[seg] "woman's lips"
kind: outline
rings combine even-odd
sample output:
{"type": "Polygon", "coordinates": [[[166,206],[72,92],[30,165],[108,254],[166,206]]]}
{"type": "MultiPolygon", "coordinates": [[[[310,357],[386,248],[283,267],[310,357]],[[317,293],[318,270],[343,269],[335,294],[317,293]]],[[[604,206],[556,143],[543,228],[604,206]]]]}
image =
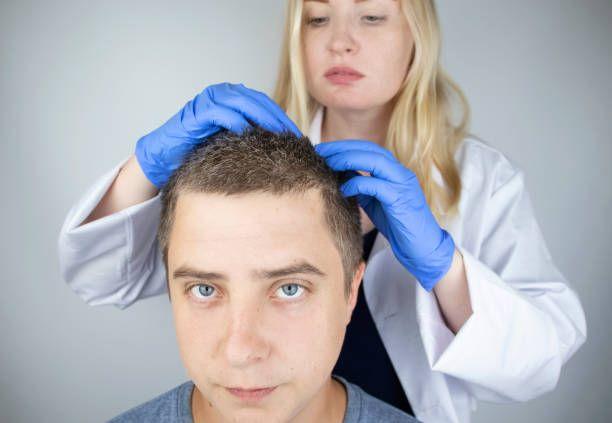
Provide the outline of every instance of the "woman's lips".
{"type": "Polygon", "coordinates": [[[256,401],[262,399],[268,395],[276,389],[276,385],[275,387],[259,389],[250,389],[230,388],[226,388],[228,392],[237,397],[243,400],[256,401]]]}
{"type": "Polygon", "coordinates": [[[360,79],[364,77],[353,74],[333,74],[325,77],[331,82],[331,83],[339,85],[348,85],[355,81],[359,80],[360,79]]]}
{"type": "Polygon", "coordinates": [[[342,85],[346,85],[350,84],[355,81],[363,78],[363,75],[357,71],[351,68],[347,67],[335,67],[328,70],[324,75],[328,80],[334,84],[342,85]]]}

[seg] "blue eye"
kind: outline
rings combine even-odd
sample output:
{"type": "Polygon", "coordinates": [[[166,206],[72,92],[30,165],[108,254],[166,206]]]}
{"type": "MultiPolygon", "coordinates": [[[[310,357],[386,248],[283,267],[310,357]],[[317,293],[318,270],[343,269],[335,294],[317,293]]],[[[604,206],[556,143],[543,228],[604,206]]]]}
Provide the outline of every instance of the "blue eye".
{"type": "Polygon", "coordinates": [[[286,297],[280,297],[283,298],[298,298],[302,295],[296,295],[297,292],[301,290],[302,292],[304,289],[304,287],[300,285],[296,284],[286,284],[282,286],[278,289],[284,294],[288,296],[286,297]]]}
{"type": "MultiPolygon", "coordinates": [[[[216,289],[212,286],[204,284],[196,284],[186,289],[195,297],[200,300],[214,298],[216,289]]],[[[276,290],[281,292],[280,298],[290,299],[299,298],[301,297],[300,293],[304,291],[305,288],[301,285],[293,283],[291,284],[285,284],[276,290]]]]}
{"type": "Polygon", "coordinates": [[[190,287],[189,290],[198,298],[209,298],[213,295],[215,288],[209,285],[199,284],[190,287]]]}

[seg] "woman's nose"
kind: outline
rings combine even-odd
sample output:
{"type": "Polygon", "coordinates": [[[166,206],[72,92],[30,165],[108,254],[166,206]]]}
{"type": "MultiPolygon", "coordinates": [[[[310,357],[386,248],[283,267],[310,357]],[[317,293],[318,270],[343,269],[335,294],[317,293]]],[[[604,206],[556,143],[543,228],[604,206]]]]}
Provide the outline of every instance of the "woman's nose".
{"type": "Polygon", "coordinates": [[[269,353],[269,346],[261,332],[258,311],[252,313],[244,312],[239,312],[232,316],[228,326],[228,331],[225,344],[225,354],[229,365],[236,368],[244,367],[265,359],[269,353]]]}
{"type": "Polygon", "coordinates": [[[353,53],[357,51],[357,44],[351,32],[351,30],[348,24],[339,24],[332,27],[331,35],[328,46],[329,50],[333,53],[343,55],[341,54],[353,53]]]}

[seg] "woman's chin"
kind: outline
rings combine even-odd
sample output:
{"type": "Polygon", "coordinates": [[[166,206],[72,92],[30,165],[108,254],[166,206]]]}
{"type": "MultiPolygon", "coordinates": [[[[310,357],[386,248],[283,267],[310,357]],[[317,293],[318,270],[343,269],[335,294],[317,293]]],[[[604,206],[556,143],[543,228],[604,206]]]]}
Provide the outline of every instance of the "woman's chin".
{"type": "Polygon", "coordinates": [[[369,110],[376,105],[370,100],[359,100],[354,97],[350,98],[344,98],[340,95],[329,94],[331,95],[326,96],[326,101],[322,102],[329,108],[340,110],[360,111],[369,110]]]}
{"type": "Polygon", "coordinates": [[[316,97],[323,104],[330,108],[341,110],[363,111],[378,107],[384,104],[388,101],[388,98],[383,98],[373,97],[371,92],[365,92],[366,90],[362,88],[353,90],[336,90],[332,89],[327,89],[316,97]]]}

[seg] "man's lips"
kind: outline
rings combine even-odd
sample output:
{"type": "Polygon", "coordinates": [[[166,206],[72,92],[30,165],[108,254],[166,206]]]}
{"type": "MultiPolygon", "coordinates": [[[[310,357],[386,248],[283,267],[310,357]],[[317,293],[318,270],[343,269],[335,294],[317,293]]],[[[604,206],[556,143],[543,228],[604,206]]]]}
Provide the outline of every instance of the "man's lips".
{"type": "Polygon", "coordinates": [[[226,387],[226,390],[235,396],[241,399],[248,400],[256,400],[261,399],[269,394],[276,389],[276,386],[272,387],[251,389],[233,388],[226,387]]]}

